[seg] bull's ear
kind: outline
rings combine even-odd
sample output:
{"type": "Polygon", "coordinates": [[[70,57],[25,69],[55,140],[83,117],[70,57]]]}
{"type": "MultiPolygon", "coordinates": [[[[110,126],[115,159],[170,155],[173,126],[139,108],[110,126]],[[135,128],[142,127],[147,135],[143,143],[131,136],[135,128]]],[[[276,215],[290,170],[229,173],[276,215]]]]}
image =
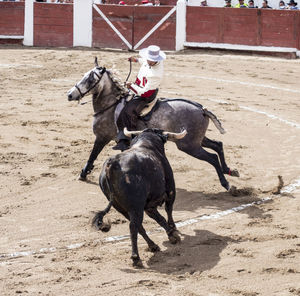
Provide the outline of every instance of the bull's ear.
{"type": "Polygon", "coordinates": [[[95,66],[95,67],[99,67],[98,62],[98,60],[96,56],[95,58],[95,62],[94,60],[95,66]]]}

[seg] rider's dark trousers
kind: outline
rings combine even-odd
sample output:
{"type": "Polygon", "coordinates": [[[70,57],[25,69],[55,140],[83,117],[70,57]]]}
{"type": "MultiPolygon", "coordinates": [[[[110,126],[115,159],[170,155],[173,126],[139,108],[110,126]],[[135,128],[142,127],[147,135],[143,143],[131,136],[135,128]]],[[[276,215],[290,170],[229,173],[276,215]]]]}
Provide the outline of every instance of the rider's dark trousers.
{"type": "Polygon", "coordinates": [[[133,96],[135,97],[128,102],[127,102],[120,114],[117,120],[117,124],[119,132],[122,132],[125,127],[129,130],[136,130],[137,128],[137,122],[139,115],[143,109],[146,105],[154,100],[158,92],[158,88],[155,93],[151,96],[149,97],[133,96]]]}

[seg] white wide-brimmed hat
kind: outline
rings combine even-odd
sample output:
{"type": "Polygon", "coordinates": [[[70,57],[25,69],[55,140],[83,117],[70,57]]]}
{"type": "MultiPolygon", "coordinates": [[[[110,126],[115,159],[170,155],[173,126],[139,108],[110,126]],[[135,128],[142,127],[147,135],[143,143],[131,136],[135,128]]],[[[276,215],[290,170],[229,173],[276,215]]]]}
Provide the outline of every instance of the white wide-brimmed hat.
{"type": "Polygon", "coordinates": [[[152,45],[147,48],[145,48],[139,51],[139,55],[144,58],[148,60],[156,62],[161,61],[165,59],[166,59],[166,54],[162,51],[159,49],[161,48],[155,45],[152,45]]]}

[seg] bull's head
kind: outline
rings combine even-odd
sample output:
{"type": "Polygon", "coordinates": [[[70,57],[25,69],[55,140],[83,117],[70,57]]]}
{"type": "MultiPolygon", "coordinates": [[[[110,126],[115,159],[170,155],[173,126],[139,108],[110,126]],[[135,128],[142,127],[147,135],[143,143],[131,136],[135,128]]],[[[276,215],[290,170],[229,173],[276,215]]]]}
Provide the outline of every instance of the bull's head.
{"type": "Polygon", "coordinates": [[[127,128],[124,128],[124,135],[130,138],[133,136],[137,136],[142,133],[146,131],[152,131],[159,135],[161,135],[165,137],[165,140],[169,140],[174,141],[184,138],[187,133],[187,132],[184,128],[180,133],[176,133],[164,131],[157,129],[148,129],[141,131],[128,131],[127,128]]]}

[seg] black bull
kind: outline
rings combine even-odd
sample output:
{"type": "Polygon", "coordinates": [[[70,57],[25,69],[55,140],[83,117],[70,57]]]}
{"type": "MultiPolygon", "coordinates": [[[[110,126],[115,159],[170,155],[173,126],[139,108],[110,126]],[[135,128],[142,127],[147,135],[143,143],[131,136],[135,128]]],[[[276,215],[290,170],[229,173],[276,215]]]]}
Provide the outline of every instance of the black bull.
{"type": "MultiPolygon", "coordinates": [[[[137,244],[137,234],[140,233],[147,243],[151,252],[156,252],[160,248],[150,239],[142,225],[144,211],[162,227],[165,229],[171,243],[177,243],[180,239],[177,233],[175,224],[172,215],[173,205],[176,195],[174,178],[172,169],[165,155],[164,144],[168,139],[173,140],[185,137],[186,131],[177,134],[165,132],[157,129],[146,129],[133,139],[129,150],[111,157],[104,163],[99,181],[102,190],[109,202],[108,207],[103,211],[98,212],[93,219],[93,225],[98,229],[103,230],[103,216],[109,211],[112,206],[130,221],[130,232],[132,247],[132,258],[134,267],[143,265],[139,256],[137,244]],[[168,221],[158,212],[157,207],[164,205],[168,217],[168,221]]],[[[137,134],[135,132],[127,132],[127,135],[137,134]]]]}

